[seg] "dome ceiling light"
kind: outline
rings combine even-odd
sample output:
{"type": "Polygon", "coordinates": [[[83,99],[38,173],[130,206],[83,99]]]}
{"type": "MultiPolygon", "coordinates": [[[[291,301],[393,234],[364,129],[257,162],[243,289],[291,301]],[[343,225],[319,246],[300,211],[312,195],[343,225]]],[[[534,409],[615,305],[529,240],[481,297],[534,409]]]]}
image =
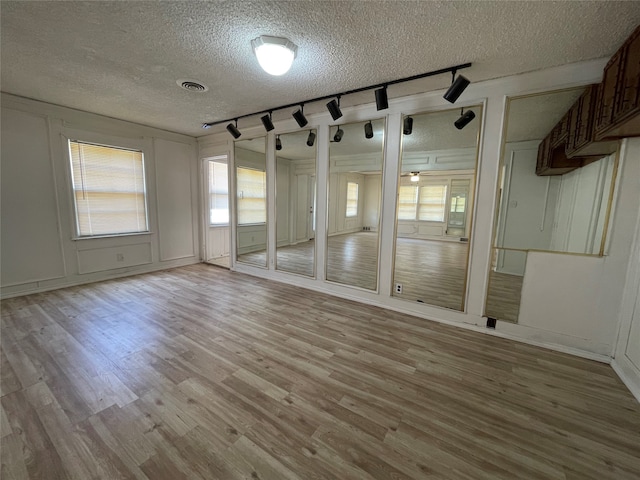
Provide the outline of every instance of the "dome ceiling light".
{"type": "Polygon", "coordinates": [[[285,38],[262,35],[251,41],[252,46],[259,63],[263,70],[271,75],[278,76],[285,74],[290,69],[297,52],[297,46],[292,42],[285,38]]]}

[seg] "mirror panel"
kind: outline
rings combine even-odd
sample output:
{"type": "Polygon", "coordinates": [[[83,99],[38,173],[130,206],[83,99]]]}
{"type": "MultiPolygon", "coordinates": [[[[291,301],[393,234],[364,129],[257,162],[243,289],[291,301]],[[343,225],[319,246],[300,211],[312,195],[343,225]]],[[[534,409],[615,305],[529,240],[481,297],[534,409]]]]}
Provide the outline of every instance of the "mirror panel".
{"type": "Polygon", "coordinates": [[[476,173],[480,119],[482,114],[482,106],[474,106],[463,109],[474,113],[475,118],[459,130],[454,124],[461,116],[461,109],[455,109],[409,116],[405,116],[403,123],[402,153],[399,183],[396,225],[394,277],[392,293],[394,297],[456,310],[464,310],[464,301],[476,173]],[[411,121],[412,128],[406,129],[411,121]]]}
{"type": "Polygon", "coordinates": [[[282,149],[276,151],[276,228],[277,234],[276,257],[276,269],[311,277],[315,276],[315,237],[316,223],[315,218],[316,204],[316,157],[317,147],[315,140],[317,132],[312,129],[278,135],[282,149]]]}
{"type": "Polygon", "coordinates": [[[385,123],[384,118],[370,121],[330,127],[330,154],[328,206],[326,279],[333,282],[358,287],[369,290],[377,290],[377,282],[379,250],[379,229],[382,183],[382,172],[384,149],[384,135],[385,123]],[[369,131],[369,122],[373,134],[372,138],[365,138],[365,125],[369,131]]]}
{"type": "Polygon", "coordinates": [[[617,157],[615,153],[584,158],[582,167],[561,175],[539,176],[535,174],[539,146],[585,90],[585,86],[573,89],[509,98],[507,104],[505,140],[501,162],[497,212],[494,224],[494,252],[490,271],[485,315],[501,320],[517,322],[520,298],[528,251],[549,251],[588,255],[600,255],[604,250],[605,235],[617,168],[617,157]]]}
{"type": "Polygon", "coordinates": [[[267,268],[267,200],[266,157],[265,153],[266,143],[266,136],[251,139],[236,141],[234,152],[235,172],[234,177],[236,189],[236,235],[237,241],[236,260],[239,262],[267,268]]]}

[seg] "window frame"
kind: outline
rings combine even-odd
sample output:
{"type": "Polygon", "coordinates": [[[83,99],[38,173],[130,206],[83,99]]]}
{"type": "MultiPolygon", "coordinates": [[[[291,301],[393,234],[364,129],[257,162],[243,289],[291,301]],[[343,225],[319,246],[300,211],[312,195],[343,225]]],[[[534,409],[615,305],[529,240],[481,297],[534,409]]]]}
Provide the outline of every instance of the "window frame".
{"type": "Polygon", "coordinates": [[[70,205],[71,222],[74,226],[71,240],[76,241],[109,238],[122,238],[154,234],[151,228],[151,220],[148,182],[147,156],[145,145],[141,142],[137,142],[124,138],[115,139],[98,134],[92,135],[82,131],[74,132],[68,131],[61,134],[64,150],[67,157],[66,167],[68,173],[66,177],[67,181],[70,205]],[[80,229],[73,172],[73,159],[71,148],[71,142],[93,145],[100,147],[139,152],[142,158],[142,164],[143,200],[145,212],[146,230],[120,233],[107,233],[92,235],[81,235],[80,229]]]}

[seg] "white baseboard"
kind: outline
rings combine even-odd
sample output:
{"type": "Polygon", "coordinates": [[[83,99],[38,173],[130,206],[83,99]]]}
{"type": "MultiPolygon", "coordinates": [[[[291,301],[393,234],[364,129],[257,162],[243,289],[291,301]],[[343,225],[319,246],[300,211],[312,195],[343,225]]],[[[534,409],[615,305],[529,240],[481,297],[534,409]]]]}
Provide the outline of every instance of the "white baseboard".
{"type": "Polygon", "coordinates": [[[197,257],[193,257],[186,259],[182,259],[153,264],[145,268],[140,268],[128,269],[124,271],[102,273],[98,276],[94,274],[84,277],[74,276],[72,280],[67,279],[53,284],[8,292],[4,292],[0,295],[0,299],[5,299],[34,294],[87,284],[150,273],[200,263],[201,261],[197,257]]]}
{"type": "Polygon", "coordinates": [[[622,381],[640,404],[640,375],[634,373],[636,369],[629,365],[625,367],[626,360],[619,361],[618,357],[611,360],[611,366],[622,381]]]}

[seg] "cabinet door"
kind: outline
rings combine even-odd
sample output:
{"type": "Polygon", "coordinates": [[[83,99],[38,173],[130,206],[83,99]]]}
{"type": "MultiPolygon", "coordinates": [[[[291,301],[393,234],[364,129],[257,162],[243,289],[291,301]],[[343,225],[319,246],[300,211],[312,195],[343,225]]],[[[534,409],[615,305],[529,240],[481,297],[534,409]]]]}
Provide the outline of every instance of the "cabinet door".
{"type": "Polygon", "coordinates": [[[577,124],[577,129],[575,133],[575,137],[574,146],[576,149],[584,146],[591,141],[592,141],[591,134],[593,119],[593,110],[594,100],[597,93],[597,86],[594,85],[588,88],[580,98],[579,103],[579,110],[577,124]]]}
{"type": "Polygon", "coordinates": [[[550,135],[547,135],[543,141],[539,144],[536,166],[536,173],[541,174],[548,168],[549,156],[550,135]]]}
{"type": "Polygon", "coordinates": [[[596,137],[604,136],[604,132],[611,126],[613,119],[613,115],[619,76],[623,58],[623,49],[620,49],[611,59],[605,68],[603,80],[600,90],[600,96],[597,103],[598,104],[595,129],[596,137]]]}
{"type": "Polygon", "coordinates": [[[624,52],[624,65],[621,72],[620,79],[621,87],[619,91],[618,100],[615,105],[613,117],[613,122],[616,123],[624,119],[629,113],[640,109],[639,95],[640,89],[640,29],[637,29],[627,42],[623,48],[624,52]]]}

